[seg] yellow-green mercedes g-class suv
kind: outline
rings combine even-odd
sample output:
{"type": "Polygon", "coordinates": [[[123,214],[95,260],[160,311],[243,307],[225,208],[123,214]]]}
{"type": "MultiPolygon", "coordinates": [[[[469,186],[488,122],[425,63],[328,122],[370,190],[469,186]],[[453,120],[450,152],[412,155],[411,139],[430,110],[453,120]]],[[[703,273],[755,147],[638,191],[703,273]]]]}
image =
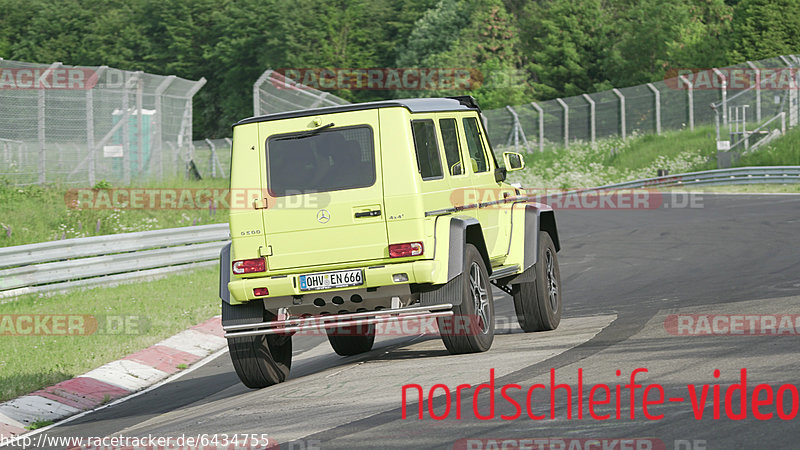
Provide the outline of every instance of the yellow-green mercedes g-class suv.
{"type": "Polygon", "coordinates": [[[335,352],[345,356],[372,350],[376,323],[435,318],[445,347],[453,354],[487,351],[493,342],[495,322],[491,283],[512,295],[521,328],[526,331],[551,330],[559,325],[562,308],[557,252],[560,248],[554,213],[548,206],[531,202],[522,190],[504,182],[507,172],[524,168],[520,153],[503,153],[504,167],[499,167],[486,135],[479,107],[472,96],[381,101],[273,114],[242,120],[233,126],[231,197],[230,224],[232,242],[221,253],[220,288],[223,325],[235,371],[246,386],[257,388],[282,382],[290,372],[293,333],[324,329],[335,352]]]}

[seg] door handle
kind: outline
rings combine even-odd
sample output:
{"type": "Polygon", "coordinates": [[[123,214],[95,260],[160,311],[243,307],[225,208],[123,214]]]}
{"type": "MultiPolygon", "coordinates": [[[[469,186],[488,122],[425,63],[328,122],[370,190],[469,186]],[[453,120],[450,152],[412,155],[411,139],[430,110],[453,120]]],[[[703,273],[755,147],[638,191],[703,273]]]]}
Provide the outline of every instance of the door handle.
{"type": "Polygon", "coordinates": [[[381,211],[379,210],[373,210],[369,211],[365,211],[357,212],[355,214],[355,218],[370,217],[377,217],[381,215],[381,211]]]}

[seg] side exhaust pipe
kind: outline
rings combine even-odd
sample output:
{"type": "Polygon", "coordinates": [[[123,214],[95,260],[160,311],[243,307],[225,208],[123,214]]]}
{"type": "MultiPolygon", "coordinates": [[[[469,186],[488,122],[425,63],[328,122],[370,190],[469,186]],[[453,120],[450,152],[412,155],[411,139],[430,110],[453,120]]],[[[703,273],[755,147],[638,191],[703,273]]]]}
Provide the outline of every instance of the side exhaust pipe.
{"type": "Polygon", "coordinates": [[[230,338],[274,334],[283,334],[314,330],[376,324],[381,323],[429,318],[453,316],[452,304],[441,304],[430,306],[390,309],[358,313],[329,315],[279,321],[275,321],[252,324],[233,325],[222,327],[226,333],[223,337],[230,338]]]}

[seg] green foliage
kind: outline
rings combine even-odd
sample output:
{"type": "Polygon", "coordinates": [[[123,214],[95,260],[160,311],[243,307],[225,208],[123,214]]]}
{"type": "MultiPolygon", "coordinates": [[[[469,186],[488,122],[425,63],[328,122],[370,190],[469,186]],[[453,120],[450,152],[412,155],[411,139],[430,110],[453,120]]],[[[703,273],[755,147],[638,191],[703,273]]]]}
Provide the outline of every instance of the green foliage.
{"type": "Polygon", "coordinates": [[[365,68],[398,67],[467,68],[484,78],[469,91],[333,91],[351,102],[397,97],[472,94],[487,108],[632,85],[661,79],[669,68],[713,67],[796,52],[800,36],[800,2],[793,0],[543,0],[258,0],[110,0],[102,3],[90,0],[28,0],[22,8],[17,0],[0,0],[0,58],[42,63],[61,62],[74,65],[101,65],[209,81],[195,98],[194,137],[229,137],[231,123],[252,113],[252,84],[266,68],[365,68]]]}
{"type": "Polygon", "coordinates": [[[737,164],[739,166],[765,166],[788,165],[800,165],[800,128],[796,127],[788,131],[786,135],[770,143],[763,147],[744,155],[737,164]]]}
{"type": "Polygon", "coordinates": [[[730,58],[738,60],[759,59],[781,55],[797,53],[800,46],[800,3],[795,0],[741,0],[735,7],[732,33],[734,37],[730,51],[730,58]]]}
{"type": "MultiPolygon", "coordinates": [[[[0,315],[64,313],[93,316],[97,318],[116,316],[121,318],[133,317],[135,325],[122,332],[96,332],[86,335],[0,335],[0,403],[71,378],[149,346],[220,313],[217,282],[219,270],[216,266],[185,271],[163,278],[109,287],[98,287],[91,289],[79,289],[52,295],[30,294],[17,297],[13,301],[0,304],[0,315]]],[[[35,422],[30,429],[50,425],[44,422],[35,422]]],[[[110,396],[103,399],[105,404],[112,400],[110,396]]]]}
{"type": "Polygon", "coordinates": [[[585,142],[572,142],[569,148],[555,147],[547,149],[542,153],[526,154],[526,169],[510,174],[510,180],[535,189],[568,189],[598,187],[602,185],[657,176],[658,169],[666,169],[672,174],[716,168],[714,162],[710,162],[715,152],[715,142],[712,136],[713,127],[701,127],[694,130],[669,131],[661,135],[634,135],[625,140],[616,137],[598,140],[595,146],[585,142]]]}

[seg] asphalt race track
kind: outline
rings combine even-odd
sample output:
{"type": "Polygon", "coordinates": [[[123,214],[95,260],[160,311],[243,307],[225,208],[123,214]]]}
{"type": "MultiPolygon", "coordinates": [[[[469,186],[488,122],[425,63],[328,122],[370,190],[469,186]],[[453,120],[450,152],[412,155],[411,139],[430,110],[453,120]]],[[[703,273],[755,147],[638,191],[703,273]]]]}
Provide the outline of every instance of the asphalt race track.
{"type": "MultiPolygon", "coordinates": [[[[502,444],[548,445],[552,448],[664,448],[669,449],[796,448],[800,429],[800,418],[780,419],[775,402],[752,406],[753,387],[767,383],[775,393],[784,384],[800,385],[800,337],[793,332],[782,335],[674,335],[675,314],[738,316],[800,314],[800,195],[699,195],[692,200],[697,207],[629,210],[560,210],[556,214],[563,249],[559,254],[565,303],[564,318],[557,331],[525,334],[516,326],[511,299],[495,289],[498,334],[489,353],[450,357],[437,336],[383,336],[369,353],[345,359],[334,354],[323,336],[294,337],[295,356],[290,381],[257,392],[240,385],[226,352],[195,371],[150,392],[44,431],[49,436],[152,436],[265,434],[285,448],[503,448],[502,444]],[[495,379],[495,418],[479,421],[472,409],[474,388],[461,393],[461,419],[456,419],[456,385],[488,383],[492,368],[495,379]],[[420,421],[415,391],[409,391],[408,418],[401,419],[401,386],[411,382],[423,386],[426,399],[432,385],[445,384],[452,391],[450,407],[443,388],[436,390],[430,405],[435,416],[450,415],[444,420],[432,420],[427,401],[420,421]],[[592,385],[610,385],[611,404],[595,406],[596,415],[611,414],[605,421],[593,418],[584,399],[579,419],[576,391],[580,371],[586,400],[592,385]],[[736,421],[728,415],[740,412],[740,392],[735,392],[726,414],[725,390],[740,382],[740,369],[747,369],[745,419],[736,421]],[[549,395],[551,368],[555,369],[555,384],[570,384],[573,396],[572,417],[568,419],[566,387],[556,391],[552,420],[549,395]],[[644,387],[658,384],[663,389],[664,403],[649,406],[649,420],[642,406],[644,387]],[[510,421],[499,418],[516,414],[515,405],[501,396],[500,386],[517,383],[522,388],[508,390],[508,396],[522,406],[521,416],[510,421]],[[699,393],[703,385],[709,385],[705,406],[693,407],[689,384],[699,393]],[[529,413],[547,418],[533,420],[525,410],[527,388],[537,384],[546,385],[535,391],[529,413]],[[630,375],[637,368],[648,369],[636,375],[635,406],[630,408],[630,375]],[[620,419],[615,418],[614,385],[622,385],[620,419]],[[714,385],[720,386],[720,401],[714,406],[714,385]],[[772,418],[756,420],[753,408],[772,418]],[[609,447],[588,445],[594,439],[609,447]]],[[[782,391],[783,416],[792,417],[799,403],[789,388],[782,391]]],[[[490,414],[489,389],[478,394],[478,413],[490,414]]],[[[653,388],[648,398],[656,400],[658,390],[653,388]]],[[[763,388],[758,399],[768,398],[763,388]]]]}

